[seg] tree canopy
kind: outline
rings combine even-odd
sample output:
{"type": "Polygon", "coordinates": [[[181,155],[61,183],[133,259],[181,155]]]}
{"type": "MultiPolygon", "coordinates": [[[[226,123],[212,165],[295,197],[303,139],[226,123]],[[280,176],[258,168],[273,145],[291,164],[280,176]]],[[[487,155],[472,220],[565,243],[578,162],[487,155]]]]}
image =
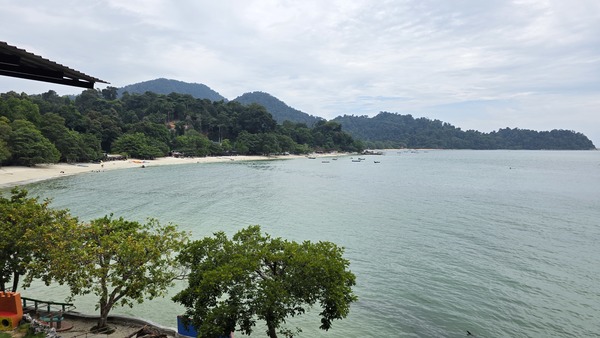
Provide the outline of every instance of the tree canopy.
{"type": "Polygon", "coordinates": [[[186,312],[202,336],[213,336],[238,330],[250,335],[258,320],[266,323],[268,337],[277,337],[278,333],[288,336],[301,329],[292,330],[283,326],[287,318],[303,314],[310,308],[320,308],[320,329],[331,329],[334,320],[346,318],[351,304],[357,300],[352,288],[355,284],[355,276],[349,269],[349,261],[343,257],[344,249],[330,242],[293,242],[263,234],[259,226],[251,226],[238,232],[230,239],[222,232],[188,244],[188,233],[178,231],[175,225],[163,225],[152,219],[144,223],[106,216],[87,223],[80,223],[65,210],[56,210],[49,207],[50,201],[29,197],[26,190],[13,188],[10,199],[0,195],[0,277],[0,290],[16,291],[21,277],[25,288],[36,278],[48,284],[54,282],[68,285],[72,297],[93,293],[98,298],[97,309],[100,313],[96,329],[106,328],[109,313],[116,306],[128,306],[165,295],[175,280],[187,274],[189,286],[177,294],[173,299],[186,307],[186,312]]]}
{"type": "Polygon", "coordinates": [[[355,285],[355,275],[348,270],[349,261],[343,258],[343,249],[330,242],[306,242],[299,243],[271,237],[267,234],[262,234],[259,226],[252,226],[241,230],[230,239],[222,231],[186,246],[180,257],[180,262],[189,268],[188,287],[175,296],[173,300],[186,306],[186,314],[190,317],[200,336],[206,337],[227,334],[237,329],[248,335],[252,332],[258,320],[266,322],[268,337],[275,338],[279,332],[289,336],[293,331],[282,326],[287,318],[305,313],[309,307],[320,306],[320,328],[326,330],[331,328],[333,320],[345,318],[349,312],[351,303],[358,300],[351,288],[355,285]]]}
{"type": "MultiPolygon", "coordinates": [[[[69,238],[68,234],[72,233],[76,227],[77,220],[65,210],[50,209],[48,200],[40,201],[36,198],[28,197],[27,191],[19,188],[12,188],[10,199],[0,195],[0,249],[0,291],[16,291],[21,278],[27,275],[41,275],[42,273],[33,269],[34,262],[48,260],[47,251],[56,245],[51,238],[69,238]]],[[[44,264],[37,264],[45,271],[44,264]]]]}
{"type": "Polygon", "coordinates": [[[134,302],[140,303],[147,299],[164,296],[175,279],[184,275],[176,256],[187,242],[188,233],[177,231],[176,225],[163,225],[152,219],[144,223],[106,216],[87,223],[81,223],[66,210],[53,209],[49,207],[50,200],[40,201],[36,198],[29,197],[26,190],[13,187],[10,198],[0,195],[0,277],[0,291],[16,291],[22,278],[23,286],[28,287],[34,279],[40,279],[48,285],[53,282],[68,285],[72,297],[92,293],[98,297],[97,309],[101,312],[96,328],[106,328],[109,312],[116,306],[132,306],[134,302]]]}
{"type": "Polygon", "coordinates": [[[72,100],[67,97],[60,97],[52,91],[39,95],[29,95],[11,92],[0,95],[0,164],[17,165],[34,165],[39,163],[96,161],[102,159],[105,153],[117,153],[143,159],[149,159],[167,155],[171,152],[178,152],[186,156],[206,156],[230,154],[234,151],[240,154],[308,153],[312,150],[339,151],[361,151],[361,144],[339,129],[317,130],[302,124],[289,123],[282,128],[262,105],[254,104],[244,105],[238,102],[211,101],[206,99],[196,99],[189,95],[173,93],[166,95],[149,92],[138,94],[123,93],[122,97],[118,99],[116,88],[110,87],[100,91],[86,90],[72,100]]]}
{"type": "Polygon", "coordinates": [[[41,277],[48,283],[52,280],[67,284],[71,291],[72,297],[92,293],[98,297],[97,309],[101,312],[96,328],[101,329],[106,327],[109,313],[114,306],[132,306],[134,302],[140,303],[147,299],[164,296],[175,279],[182,275],[175,258],[186,241],[187,234],[178,231],[176,226],[172,225],[161,226],[157,220],[150,220],[144,224],[110,216],[92,220],[89,224],[80,224],[72,234],[64,239],[54,238],[55,245],[47,248],[46,258],[53,263],[51,265],[41,259],[36,267],[40,273],[29,278],[41,277]],[[46,264],[45,268],[39,264],[46,264]]]}
{"type": "Polygon", "coordinates": [[[14,120],[11,124],[11,131],[8,142],[10,153],[12,154],[13,160],[16,164],[30,166],[42,163],[55,163],[59,161],[60,157],[60,153],[54,144],[44,136],[36,127],[33,123],[25,120],[14,120]]]}
{"type": "Polygon", "coordinates": [[[422,148],[445,149],[527,149],[536,150],[541,149],[564,150],[586,150],[595,148],[594,144],[584,135],[578,132],[565,130],[537,131],[515,128],[505,128],[489,133],[484,133],[473,130],[464,131],[450,124],[437,120],[432,120],[425,118],[415,118],[409,114],[405,115],[386,112],[381,112],[376,117],[346,115],[338,117],[333,120],[343,126],[344,130],[356,138],[364,141],[367,147],[380,149],[393,148],[422,148]]]}

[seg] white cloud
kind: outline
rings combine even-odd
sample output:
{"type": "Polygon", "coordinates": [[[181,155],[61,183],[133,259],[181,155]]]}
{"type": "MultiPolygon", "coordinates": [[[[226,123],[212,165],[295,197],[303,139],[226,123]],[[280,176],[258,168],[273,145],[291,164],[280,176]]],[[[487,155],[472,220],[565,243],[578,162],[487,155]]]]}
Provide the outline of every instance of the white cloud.
{"type": "MultiPolygon", "coordinates": [[[[448,2],[427,0],[355,1],[286,0],[162,1],[20,1],[1,0],[0,27],[6,41],[120,86],[160,77],[203,83],[231,99],[245,92],[257,90],[268,92],[296,108],[311,114],[331,118],[343,114],[375,114],[383,110],[441,119],[467,129],[491,130],[507,126],[536,129],[581,127],[599,146],[600,130],[592,113],[599,110],[600,68],[600,2],[593,0],[557,1],[456,1],[448,2]]],[[[15,88],[45,88],[32,82],[0,78],[0,92],[15,88]]],[[[59,93],[72,93],[78,90],[60,86],[59,93]]]]}

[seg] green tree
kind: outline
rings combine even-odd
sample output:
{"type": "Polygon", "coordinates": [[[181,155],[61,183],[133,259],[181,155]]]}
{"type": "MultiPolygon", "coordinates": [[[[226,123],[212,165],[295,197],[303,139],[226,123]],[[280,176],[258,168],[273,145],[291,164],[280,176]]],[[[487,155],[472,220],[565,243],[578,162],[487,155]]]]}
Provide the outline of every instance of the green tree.
{"type": "Polygon", "coordinates": [[[38,106],[32,102],[30,98],[25,94],[19,95],[13,92],[5,94],[2,94],[2,104],[0,104],[0,116],[6,116],[10,121],[21,120],[26,120],[31,122],[38,127],[41,117],[38,106]]]}
{"type": "Polygon", "coordinates": [[[116,100],[118,95],[117,96],[117,92],[118,88],[112,86],[108,86],[107,88],[101,90],[102,97],[106,100],[116,100]]]}
{"type": "Polygon", "coordinates": [[[143,133],[148,139],[151,144],[159,148],[163,153],[167,153],[169,150],[169,144],[171,140],[171,133],[163,123],[153,123],[146,120],[139,123],[132,125],[128,133],[143,133]]]}
{"type": "MultiPolygon", "coordinates": [[[[100,160],[103,156],[100,140],[95,137],[97,136],[90,134],[78,134],[78,139],[80,147],[80,153],[79,157],[81,161],[85,161],[100,160]]],[[[78,132],[73,131],[69,131],[74,134],[78,132]]]]}
{"type": "Polygon", "coordinates": [[[160,148],[153,145],[151,141],[143,133],[134,133],[132,134],[125,134],[116,139],[113,144],[112,151],[118,153],[125,154],[131,157],[142,159],[153,159],[164,155],[160,148]]]}
{"type": "Polygon", "coordinates": [[[0,116],[0,166],[4,162],[11,158],[11,154],[8,147],[8,143],[12,129],[10,126],[10,121],[5,116],[0,116]]]}
{"type": "Polygon", "coordinates": [[[75,99],[75,104],[81,113],[85,113],[90,110],[99,110],[101,107],[100,103],[101,99],[100,95],[100,91],[95,89],[86,89],[79,95],[75,99]]]}
{"type": "Polygon", "coordinates": [[[4,141],[0,139],[0,166],[7,160],[11,157],[11,154],[5,141],[4,141]]]}
{"type": "Polygon", "coordinates": [[[277,135],[274,133],[265,133],[259,134],[260,144],[260,150],[262,154],[268,156],[272,154],[281,152],[281,149],[277,135]]]}
{"type": "Polygon", "coordinates": [[[40,129],[43,135],[53,143],[59,151],[61,155],[60,160],[66,162],[74,162],[80,160],[81,150],[80,152],[81,144],[77,132],[69,130],[65,125],[65,119],[57,114],[52,113],[44,114],[44,119],[42,120],[40,129]]]}
{"type": "Polygon", "coordinates": [[[240,154],[249,154],[254,155],[260,153],[260,140],[257,134],[251,134],[243,130],[239,135],[235,143],[235,147],[236,151],[240,154]]]}
{"type": "Polygon", "coordinates": [[[291,153],[295,152],[297,145],[290,136],[284,135],[277,135],[277,140],[282,152],[291,152],[291,153]]]}
{"type": "Polygon", "coordinates": [[[50,258],[61,263],[51,266],[48,276],[62,283],[66,283],[70,288],[72,296],[83,295],[91,293],[98,297],[97,309],[101,312],[95,329],[101,330],[106,328],[108,315],[115,306],[133,306],[134,302],[138,303],[165,295],[169,287],[173,286],[173,281],[182,275],[175,257],[186,242],[188,234],[178,231],[176,225],[161,226],[157,220],[150,220],[145,224],[120,218],[114,219],[112,215],[90,221],[90,224],[80,225],[79,229],[62,242],[68,242],[70,250],[52,249],[47,253],[50,258]]]}
{"type": "Polygon", "coordinates": [[[12,130],[10,136],[8,145],[11,152],[14,163],[24,165],[30,166],[41,163],[55,163],[59,161],[60,157],[60,153],[54,145],[30,122],[23,120],[14,120],[11,125],[12,130]]]}
{"type": "Polygon", "coordinates": [[[231,152],[232,148],[233,150],[233,145],[232,145],[230,140],[228,139],[223,139],[221,143],[221,146],[224,152],[227,153],[231,152]]]}
{"type": "MultiPolygon", "coordinates": [[[[49,200],[40,201],[36,198],[27,197],[27,190],[14,188],[11,191],[12,196],[8,198],[0,196],[0,249],[0,291],[16,291],[21,278],[27,274],[39,275],[44,274],[32,268],[32,262],[37,261],[45,261],[47,246],[55,246],[51,239],[57,236],[61,238],[69,238],[77,223],[76,219],[70,216],[66,210],[57,210],[49,208],[49,200]],[[12,287],[8,288],[12,281],[12,287]]],[[[47,264],[36,264],[44,271],[47,264]]]]}
{"type": "Polygon", "coordinates": [[[209,149],[211,143],[206,136],[199,133],[194,130],[188,130],[185,135],[177,136],[174,143],[174,150],[181,152],[186,156],[201,156],[203,157],[208,155],[209,149]]]}
{"type": "Polygon", "coordinates": [[[200,336],[207,337],[229,333],[238,328],[244,334],[250,334],[259,319],[265,321],[267,326],[267,335],[272,338],[277,337],[277,333],[289,334],[291,330],[281,327],[287,317],[299,315],[317,304],[321,309],[321,329],[329,330],[333,320],[345,318],[349,312],[351,303],[357,300],[351,288],[355,285],[355,275],[348,270],[349,261],[343,258],[343,249],[330,242],[293,242],[261,234],[260,226],[251,226],[238,232],[230,240],[222,231],[192,243],[185,248],[180,257],[180,262],[190,268],[189,286],[174,297],[174,301],[186,306],[186,315],[190,317],[200,336]]]}
{"type": "Polygon", "coordinates": [[[239,114],[237,120],[238,128],[240,132],[244,130],[252,134],[263,133],[267,133],[275,130],[277,124],[270,113],[262,106],[255,104],[251,104],[239,114]]]}

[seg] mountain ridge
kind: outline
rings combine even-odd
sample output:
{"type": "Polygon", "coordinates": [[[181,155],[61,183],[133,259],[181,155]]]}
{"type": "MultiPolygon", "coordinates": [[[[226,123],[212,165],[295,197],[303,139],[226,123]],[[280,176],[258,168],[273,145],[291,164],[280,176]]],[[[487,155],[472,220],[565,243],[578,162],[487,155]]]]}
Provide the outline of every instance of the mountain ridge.
{"type": "Polygon", "coordinates": [[[254,103],[264,106],[273,116],[276,121],[281,125],[285,120],[307,124],[310,127],[320,120],[325,120],[322,118],[311,115],[291,107],[284,102],[268,93],[257,91],[244,93],[233,100],[246,105],[254,103]]]}
{"type": "MultiPolygon", "coordinates": [[[[340,115],[330,120],[340,124],[342,128],[355,138],[365,141],[371,147],[422,147],[456,149],[497,149],[501,148],[512,149],[591,149],[595,148],[592,142],[583,134],[568,130],[536,131],[517,128],[513,129],[507,128],[489,133],[484,133],[474,130],[465,131],[448,123],[423,117],[414,118],[409,114],[382,112],[372,117],[364,116],[340,115]]],[[[225,97],[203,84],[160,78],[130,85],[117,89],[119,98],[125,91],[142,94],[148,91],[166,95],[172,92],[188,94],[197,99],[208,99],[212,101],[229,101],[225,97]]],[[[232,100],[244,105],[255,103],[264,106],[278,124],[282,124],[286,120],[296,123],[303,123],[310,127],[328,121],[322,117],[314,116],[291,107],[281,100],[266,92],[255,91],[245,93],[232,100]]]]}
{"type": "MultiPolygon", "coordinates": [[[[216,91],[204,84],[198,83],[190,83],[172,79],[158,78],[159,79],[150,80],[128,85],[117,89],[118,98],[122,96],[124,92],[142,94],[148,91],[158,94],[167,95],[173,92],[181,94],[188,94],[197,99],[208,99],[212,101],[230,101],[216,91]]],[[[311,115],[291,107],[281,100],[268,93],[259,91],[244,93],[233,100],[245,105],[255,103],[264,106],[277,122],[281,124],[286,120],[298,123],[304,123],[308,126],[312,126],[317,122],[324,119],[321,117],[311,115]]]]}
{"type": "Polygon", "coordinates": [[[228,100],[220,94],[206,85],[199,83],[190,83],[177,80],[162,78],[157,78],[159,79],[150,80],[128,85],[117,89],[117,94],[120,98],[124,92],[142,94],[148,91],[158,94],[168,95],[173,92],[181,94],[189,94],[195,98],[204,99],[208,99],[212,101],[228,100]]]}

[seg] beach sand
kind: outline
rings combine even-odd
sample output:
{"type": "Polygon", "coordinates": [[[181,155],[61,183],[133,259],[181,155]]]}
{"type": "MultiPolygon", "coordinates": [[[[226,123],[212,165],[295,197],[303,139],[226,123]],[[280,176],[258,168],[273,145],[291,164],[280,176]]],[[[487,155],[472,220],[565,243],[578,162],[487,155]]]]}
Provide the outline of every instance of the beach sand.
{"type": "Polygon", "coordinates": [[[0,188],[6,188],[71,175],[120,169],[149,167],[152,166],[203,163],[268,160],[279,159],[288,159],[304,157],[300,155],[286,155],[284,156],[231,156],[184,158],[166,157],[153,160],[126,160],[110,161],[99,163],[59,164],[41,164],[33,167],[11,166],[0,167],[0,188]]]}

